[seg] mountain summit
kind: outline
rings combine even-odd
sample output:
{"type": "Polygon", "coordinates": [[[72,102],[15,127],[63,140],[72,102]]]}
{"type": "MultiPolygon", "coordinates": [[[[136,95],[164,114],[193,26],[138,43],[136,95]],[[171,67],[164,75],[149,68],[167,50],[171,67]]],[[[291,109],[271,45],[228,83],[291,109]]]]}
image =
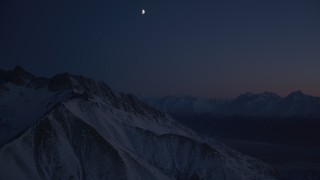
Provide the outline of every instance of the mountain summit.
{"type": "Polygon", "coordinates": [[[103,82],[98,82],[91,79],[66,73],[57,75],[51,78],[45,78],[37,77],[19,67],[12,71],[0,71],[0,179],[139,179],[185,179],[276,179],[276,173],[274,169],[258,160],[241,154],[209,138],[203,138],[163,113],[147,105],[132,95],[114,92],[103,82]]]}

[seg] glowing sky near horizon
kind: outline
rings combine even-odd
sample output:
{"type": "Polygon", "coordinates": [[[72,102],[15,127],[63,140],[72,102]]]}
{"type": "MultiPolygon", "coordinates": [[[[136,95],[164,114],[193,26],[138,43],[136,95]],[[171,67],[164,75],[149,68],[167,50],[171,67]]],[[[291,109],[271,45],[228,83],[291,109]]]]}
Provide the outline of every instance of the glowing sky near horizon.
{"type": "Polygon", "coordinates": [[[320,2],[316,0],[275,0],[265,1],[247,0],[243,1],[233,0],[220,2],[208,0],[198,1],[191,0],[137,1],[128,0],[120,1],[113,0],[109,1],[43,1],[37,0],[25,1],[5,0],[0,2],[0,49],[1,69],[11,69],[18,64],[37,75],[47,76],[66,71],[105,81],[114,89],[137,94],[148,95],[186,94],[210,97],[233,97],[245,92],[255,92],[272,91],[284,96],[293,91],[300,90],[313,95],[320,96],[320,2]],[[148,10],[145,16],[140,15],[142,8],[148,10]]]}

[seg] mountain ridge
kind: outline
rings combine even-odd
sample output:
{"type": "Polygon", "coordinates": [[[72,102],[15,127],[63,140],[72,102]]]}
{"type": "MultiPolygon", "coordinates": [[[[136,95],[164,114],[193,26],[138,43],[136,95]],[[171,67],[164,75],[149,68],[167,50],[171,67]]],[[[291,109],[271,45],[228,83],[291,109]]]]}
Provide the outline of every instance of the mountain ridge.
{"type": "Polygon", "coordinates": [[[291,93],[287,96],[281,97],[275,93],[266,91],[262,93],[244,93],[233,99],[222,99],[206,98],[189,96],[175,96],[153,97],[141,97],[142,100],[154,107],[162,111],[172,114],[178,113],[195,114],[229,115],[237,115],[261,117],[276,117],[278,116],[283,117],[306,116],[318,118],[320,115],[319,108],[320,110],[320,97],[317,97],[305,94],[301,91],[298,90],[291,93]]]}
{"type": "Polygon", "coordinates": [[[114,92],[105,84],[84,77],[71,75],[66,73],[50,78],[40,78],[27,75],[18,68],[17,74],[1,71],[0,85],[7,89],[0,97],[1,118],[0,123],[0,138],[2,145],[0,149],[0,178],[11,179],[163,179],[277,179],[277,171],[270,166],[258,160],[242,154],[212,139],[202,137],[185,126],[177,122],[169,116],[147,105],[132,95],[114,92]]]}

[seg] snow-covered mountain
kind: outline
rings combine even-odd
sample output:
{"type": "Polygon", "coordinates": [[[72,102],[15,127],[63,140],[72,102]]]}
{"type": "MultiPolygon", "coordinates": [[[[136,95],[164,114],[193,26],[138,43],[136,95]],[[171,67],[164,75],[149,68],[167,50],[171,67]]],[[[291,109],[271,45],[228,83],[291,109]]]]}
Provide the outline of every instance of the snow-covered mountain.
{"type": "Polygon", "coordinates": [[[283,98],[276,94],[271,92],[266,92],[257,94],[251,93],[246,93],[241,95],[234,99],[225,100],[223,99],[214,99],[186,96],[172,96],[140,98],[145,102],[162,111],[172,114],[198,114],[225,115],[257,116],[260,117],[306,117],[320,118],[320,98],[304,94],[300,91],[296,91],[283,98]]]}
{"type": "Polygon", "coordinates": [[[271,167],[256,159],[246,156],[219,143],[212,139],[201,137],[192,131],[161,112],[147,105],[132,95],[114,92],[105,83],[92,80],[81,76],[77,76],[66,73],[57,75],[51,78],[44,78],[36,77],[17,66],[13,71],[0,71],[0,179],[139,179],[244,179],[276,179],[277,172],[271,167]]]}

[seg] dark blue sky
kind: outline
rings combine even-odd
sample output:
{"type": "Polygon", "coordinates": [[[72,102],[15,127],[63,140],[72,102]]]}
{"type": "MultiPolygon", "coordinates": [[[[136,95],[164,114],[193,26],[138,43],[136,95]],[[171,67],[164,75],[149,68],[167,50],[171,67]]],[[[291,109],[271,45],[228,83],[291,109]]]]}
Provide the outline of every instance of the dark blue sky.
{"type": "Polygon", "coordinates": [[[241,1],[237,0],[225,1],[201,0],[147,0],[143,1],[125,0],[78,1],[68,0],[29,1],[1,0],[0,5],[0,49],[1,69],[11,69],[16,65],[21,65],[36,75],[49,76],[65,71],[105,81],[114,89],[127,92],[146,95],[187,94],[211,97],[234,97],[241,93],[249,91],[254,92],[271,91],[284,95],[297,89],[320,97],[320,0],[291,0],[241,1]],[[143,7],[148,12],[144,17],[140,14],[143,7]]]}

